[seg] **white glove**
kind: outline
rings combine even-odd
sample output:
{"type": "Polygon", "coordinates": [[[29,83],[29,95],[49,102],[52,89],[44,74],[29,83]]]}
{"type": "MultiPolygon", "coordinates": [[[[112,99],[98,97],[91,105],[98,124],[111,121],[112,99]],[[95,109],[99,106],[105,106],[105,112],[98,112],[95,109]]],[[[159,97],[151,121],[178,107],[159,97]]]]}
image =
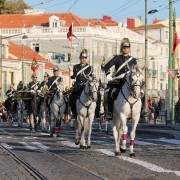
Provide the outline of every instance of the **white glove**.
{"type": "Polygon", "coordinates": [[[33,90],[31,90],[31,93],[35,93],[35,91],[33,90]]]}
{"type": "Polygon", "coordinates": [[[108,76],[107,74],[107,78],[110,82],[110,80],[113,80],[112,75],[110,73],[108,76]]]}

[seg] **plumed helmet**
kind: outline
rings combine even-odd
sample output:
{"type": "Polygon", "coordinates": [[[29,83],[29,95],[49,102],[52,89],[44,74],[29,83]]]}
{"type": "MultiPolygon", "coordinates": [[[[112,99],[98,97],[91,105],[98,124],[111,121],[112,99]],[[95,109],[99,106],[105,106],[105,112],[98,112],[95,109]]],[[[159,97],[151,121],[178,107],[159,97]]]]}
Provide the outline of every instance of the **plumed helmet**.
{"type": "Polygon", "coordinates": [[[130,40],[127,38],[123,38],[121,42],[121,45],[120,50],[122,54],[122,51],[123,47],[129,47],[130,49],[130,40]]]}
{"type": "Polygon", "coordinates": [[[53,69],[53,71],[59,71],[59,68],[56,64],[53,69]]]}
{"type": "Polygon", "coordinates": [[[45,71],[44,77],[45,77],[49,78],[49,74],[46,72],[45,71]]]}
{"type": "Polygon", "coordinates": [[[83,57],[87,58],[87,49],[82,49],[81,54],[80,52],[80,57],[79,58],[81,59],[83,57]]]}

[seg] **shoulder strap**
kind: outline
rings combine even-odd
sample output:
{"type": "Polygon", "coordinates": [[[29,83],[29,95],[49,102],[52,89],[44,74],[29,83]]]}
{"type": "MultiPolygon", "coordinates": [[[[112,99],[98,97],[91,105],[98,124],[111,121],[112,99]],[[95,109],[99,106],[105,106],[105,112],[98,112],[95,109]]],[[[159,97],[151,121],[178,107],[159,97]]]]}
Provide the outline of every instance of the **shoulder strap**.
{"type": "Polygon", "coordinates": [[[33,88],[39,83],[37,82],[30,87],[33,88]]]}
{"type": "Polygon", "coordinates": [[[76,77],[86,69],[91,65],[88,65],[86,66],[79,71],[76,75],[75,79],[76,81],[76,77]]]}
{"type": "Polygon", "coordinates": [[[50,90],[53,85],[61,78],[59,77],[57,77],[53,82],[49,88],[47,89],[50,90]]]}
{"type": "Polygon", "coordinates": [[[115,77],[121,69],[130,62],[133,58],[132,56],[120,66],[114,75],[115,77]]]}

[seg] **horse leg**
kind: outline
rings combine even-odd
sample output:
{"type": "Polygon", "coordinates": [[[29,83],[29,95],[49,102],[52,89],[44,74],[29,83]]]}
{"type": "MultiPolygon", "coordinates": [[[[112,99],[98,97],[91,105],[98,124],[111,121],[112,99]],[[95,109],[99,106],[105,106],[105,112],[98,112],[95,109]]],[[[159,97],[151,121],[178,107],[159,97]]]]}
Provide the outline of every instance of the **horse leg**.
{"type": "MultiPolygon", "coordinates": [[[[78,145],[79,145],[80,141],[79,140],[79,125],[80,127],[79,119],[75,119],[74,121],[75,131],[76,129],[75,138],[75,144],[78,145]]],[[[77,116],[77,118],[78,118],[78,117],[77,116]]]]}
{"type": "Polygon", "coordinates": [[[119,156],[120,154],[120,142],[119,144],[118,138],[119,134],[118,136],[119,122],[118,125],[116,122],[115,124],[115,119],[112,121],[114,121],[113,124],[113,129],[112,127],[113,131],[113,135],[115,140],[115,156],[119,156]]]}
{"type": "Polygon", "coordinates": [[[92,125],[94,117],[92,114],[90,117],[89,115],[89,126],[88,137],[87,148],[91,148],[91,137],[92,129],[92,125]]]}
{"type": "Polygon", "coordinates": [[[133,124],[132,122],[132,129],[130,135],[130,157],[135,157],[134,148],[134,146],[135,134],[138,122],[138,120],[135,120],[133,124]]]}
{"type": "Polygon", "coordinates": [[[121,116],[121,119],[120,117],[122,124],[121,123],[122,127],[122,133],[121,131],[122,137],[122,144],[120,148],[120,151],[123,153],[127,152],[126,151],[126,143],[128,128],[126,122],[126,118],[123,114],[123,116],[121,116]]]}
{"type": "Polygon", "coordinates": [[[86,119],[81,116],[79,116],[81,125],[81,131],[80,129],[81,135],[80,144],[80,148],[84,148],[82,149],[86,148],[85,137],[85,121],[86,119]]]}

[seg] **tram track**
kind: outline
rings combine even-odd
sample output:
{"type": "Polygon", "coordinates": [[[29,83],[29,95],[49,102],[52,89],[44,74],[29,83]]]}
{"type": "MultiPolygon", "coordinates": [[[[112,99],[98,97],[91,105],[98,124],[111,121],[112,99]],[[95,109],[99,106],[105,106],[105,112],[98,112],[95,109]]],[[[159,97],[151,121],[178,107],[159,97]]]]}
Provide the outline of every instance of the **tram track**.
{"type": "Polygon", "coordinates": [[[19,157],[10,150],[6,148],[2,145],[0,143],[0,148],[4,151],[9,155],[18,163],[30,173],[30,175],[34,177],[35,179],[40,180],[47,180],[47,178],[46,178],[39,172],[31,166],[26,162],[19,157]]]}
{"type": "MultiPolygon", "coordinates": [[[[33,151],[38,151],[38,152],[53,156],[79,169],[84,171],[84,172],[89,174],[97,178],[98,179],[107,180],[107,178],[89,169],[78,164],[63,157],[59,155],[48,150],[43,149],[38,146],[37,147],[34,143],[33,146],[37,148],[37,149],[33,151]]],[[[46,180],[47,178],[45,177],[39,172],[26,162],[10,150],[5,147],[1,144],[0,143],[0,148],[4,150],[15,160],[20,164],[34,177],[39,180],[46,180]]],[[[4,130],[0,129],[0,130],[9,135],[18,138],[15,140],[22,140],[22,139],[15,135],[4,130]]],[[[24,142],[29,143],[29,141],[23,139],[24,142]]]]}

